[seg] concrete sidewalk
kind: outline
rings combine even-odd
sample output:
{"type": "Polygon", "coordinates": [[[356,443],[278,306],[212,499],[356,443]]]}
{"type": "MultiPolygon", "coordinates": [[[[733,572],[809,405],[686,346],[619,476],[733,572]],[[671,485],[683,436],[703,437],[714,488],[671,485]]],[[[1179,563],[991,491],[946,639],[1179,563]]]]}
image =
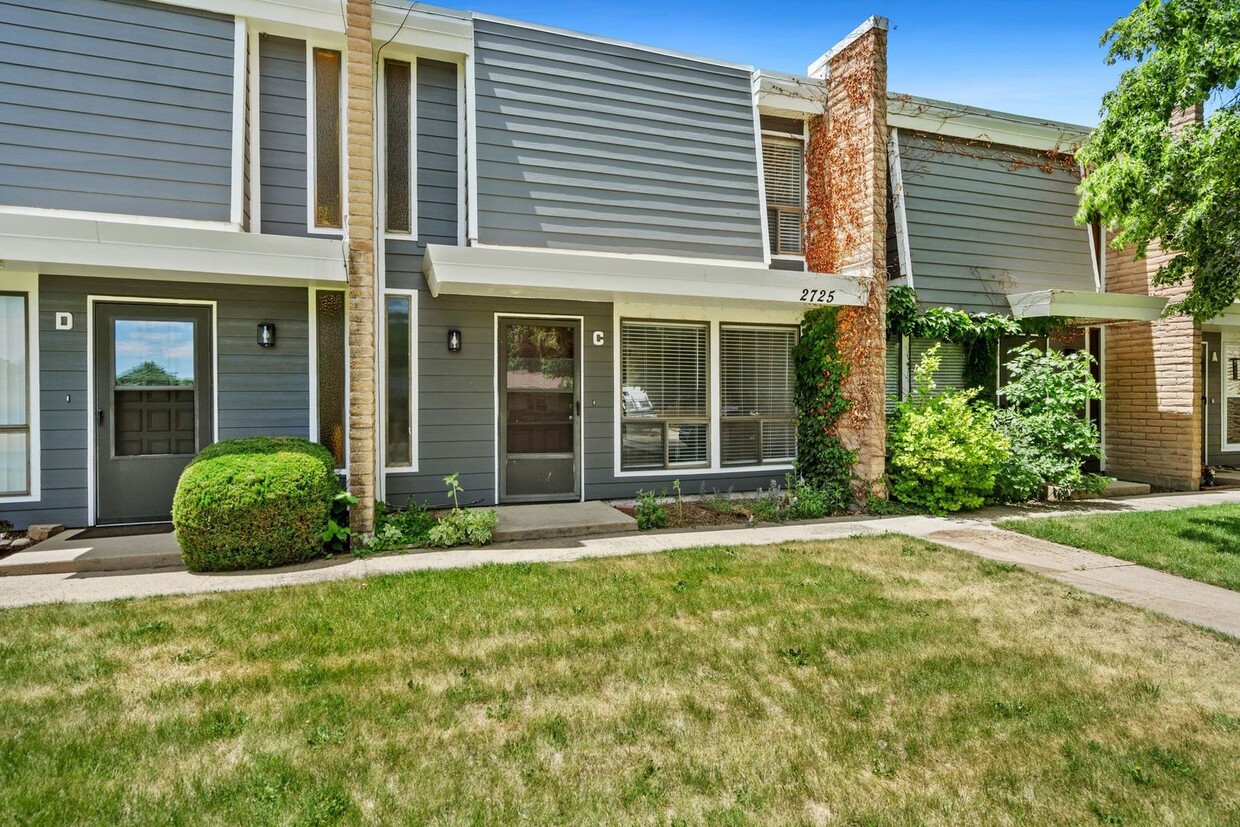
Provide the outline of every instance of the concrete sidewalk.
{"type": "Polygon", "coordinates": [[[823,522],[680,532],[646,533],[508,544],[484,548],[412,553],[367,559],[339,558],[285,569],[242,573],[198,575],[182,570],[163,570],[12,576],[0,578],[0,608],[52,602],[87,602],[157,595],[235,591],[366,577],[372,575],[468,567],[494,563],[555,562],[724,545],[751,545],[820,540],[891,532],[911,535],[997,561],[1008,562],[1076,587],[1240,638],[1240,593],[1196,582],[1120,560],[997,529],[992,524],[1000,519],[1138,511],[1155,511],[1224,503],[1240,503],[1240,489],[1186,494],[1154,495],[1115,501],[1086,501],[990,509],[950,518],[920,516],[844,519],[823,522]]]}

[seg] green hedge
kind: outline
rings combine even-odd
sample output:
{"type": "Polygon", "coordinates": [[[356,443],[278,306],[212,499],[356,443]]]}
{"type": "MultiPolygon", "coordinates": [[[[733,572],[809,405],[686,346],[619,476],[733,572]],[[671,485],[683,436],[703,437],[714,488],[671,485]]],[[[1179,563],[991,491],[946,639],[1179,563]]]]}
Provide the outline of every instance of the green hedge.
{"type": "Polygon", "coordinates": [[[222,441],[206,448],[187,466],[179,481],[173,503],[173,520],[185,564],[192,572],[225,571],[271,567],[303,562],[320,554],[332,500],[338,489],[332,455],[321,446],[303,439],[279,437],[259,437],[222,441]]]}

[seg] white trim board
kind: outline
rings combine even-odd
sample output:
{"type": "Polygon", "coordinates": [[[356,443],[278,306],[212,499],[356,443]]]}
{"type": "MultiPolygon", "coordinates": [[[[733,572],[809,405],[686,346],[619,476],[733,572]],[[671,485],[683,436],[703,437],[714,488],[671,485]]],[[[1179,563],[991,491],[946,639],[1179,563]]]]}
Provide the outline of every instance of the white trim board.
{"type": "Polygon", "coordinates": [[[1079,148],[1091,130],[1084,126],[1006,113],[910,95],[889,92],[887,98],[887,126],[940,135],[1020,147],[1042,151],[1054,151],[1072,154],[1079,148]]]}
{"type": "Polygon", "coordinates": [[[889,168],[891,180],[891,196],[893,200],[893,211],[895,218],[895,228],[900,275],[897,279],[892,280],[892,284],[902,284],[910,288],[915,288],[913,264],[911,254],[899,142],[898,129],[893,128],[889,130],[888,150],[889,168]]]}
{"type": "Polygon", "coordinates": [[[1007,295],[1014,316],[1021,318],[1050,317],[1067,317],[1080,319],[1103,320],[1150,321],[1160,318],[1167,302],[1165,297],[1052,289],[1047,289],[1007,295]]]}
{"type": "Polygon", "coordinates": [[[232,109],[230,222],[239,228],[244,224],[245,200],[246,144],[247,136],[245,125],[247,106],[247,85],[249,40],[246,19],[239,17],[234,20],[234,50],[233,73],[232,109]]]}
{"type": "Polygon", "coordinates": [[[27,444],[29,477],[27,481],[29,493],[20,495],[0,496],[0,505],[23,503],[39,503],[42,499],[42,477],[41,434],[42,430],[40,385],[39,274],[34,272],[12,272],[6,269],[0,272],[0,288],[3,292],[20,293],[26,295],[27,355],[27,444]]]}

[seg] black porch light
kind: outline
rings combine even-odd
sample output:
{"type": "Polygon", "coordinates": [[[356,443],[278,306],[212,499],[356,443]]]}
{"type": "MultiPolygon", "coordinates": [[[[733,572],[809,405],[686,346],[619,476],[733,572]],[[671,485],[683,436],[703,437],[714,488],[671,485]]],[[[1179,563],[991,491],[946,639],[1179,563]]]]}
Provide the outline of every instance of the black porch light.
{"type": "Polygon", "coordinates": [[[259,346],[266,348],[274,347],[276,343],[276,327],[275,323],[269,322],[262,322],[257,325],[257,342],[259,346]]]}
{"type": "Polygon", "coordinates": [[[449,329],[447,339],[447,348],[450,353],[456,353],[461,350],[462,342],[462,335],[460,329],[449,329]]]}

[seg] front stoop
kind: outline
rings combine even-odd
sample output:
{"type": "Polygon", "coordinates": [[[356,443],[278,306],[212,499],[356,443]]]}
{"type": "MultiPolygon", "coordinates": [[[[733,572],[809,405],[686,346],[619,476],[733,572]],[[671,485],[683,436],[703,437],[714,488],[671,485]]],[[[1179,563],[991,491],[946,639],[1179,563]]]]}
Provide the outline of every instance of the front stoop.
{"type": "Polygon", "coordinates": [[[494,542],[507,542],[637,532],[637,520],[603,502],[580,502],[574,503],[499,506],[496,510],[498,521],[494,536],[494,542]]]}
{"type": "Polygon", "coordinates": [[[88,540],[75,539],[83,530],[70,530],[52,537],[25,551],[20,551],[0,560],[0,577],[22,575],[109,572],[183,567],[179,546],[173,533],[99,538],[88,540]]]}

